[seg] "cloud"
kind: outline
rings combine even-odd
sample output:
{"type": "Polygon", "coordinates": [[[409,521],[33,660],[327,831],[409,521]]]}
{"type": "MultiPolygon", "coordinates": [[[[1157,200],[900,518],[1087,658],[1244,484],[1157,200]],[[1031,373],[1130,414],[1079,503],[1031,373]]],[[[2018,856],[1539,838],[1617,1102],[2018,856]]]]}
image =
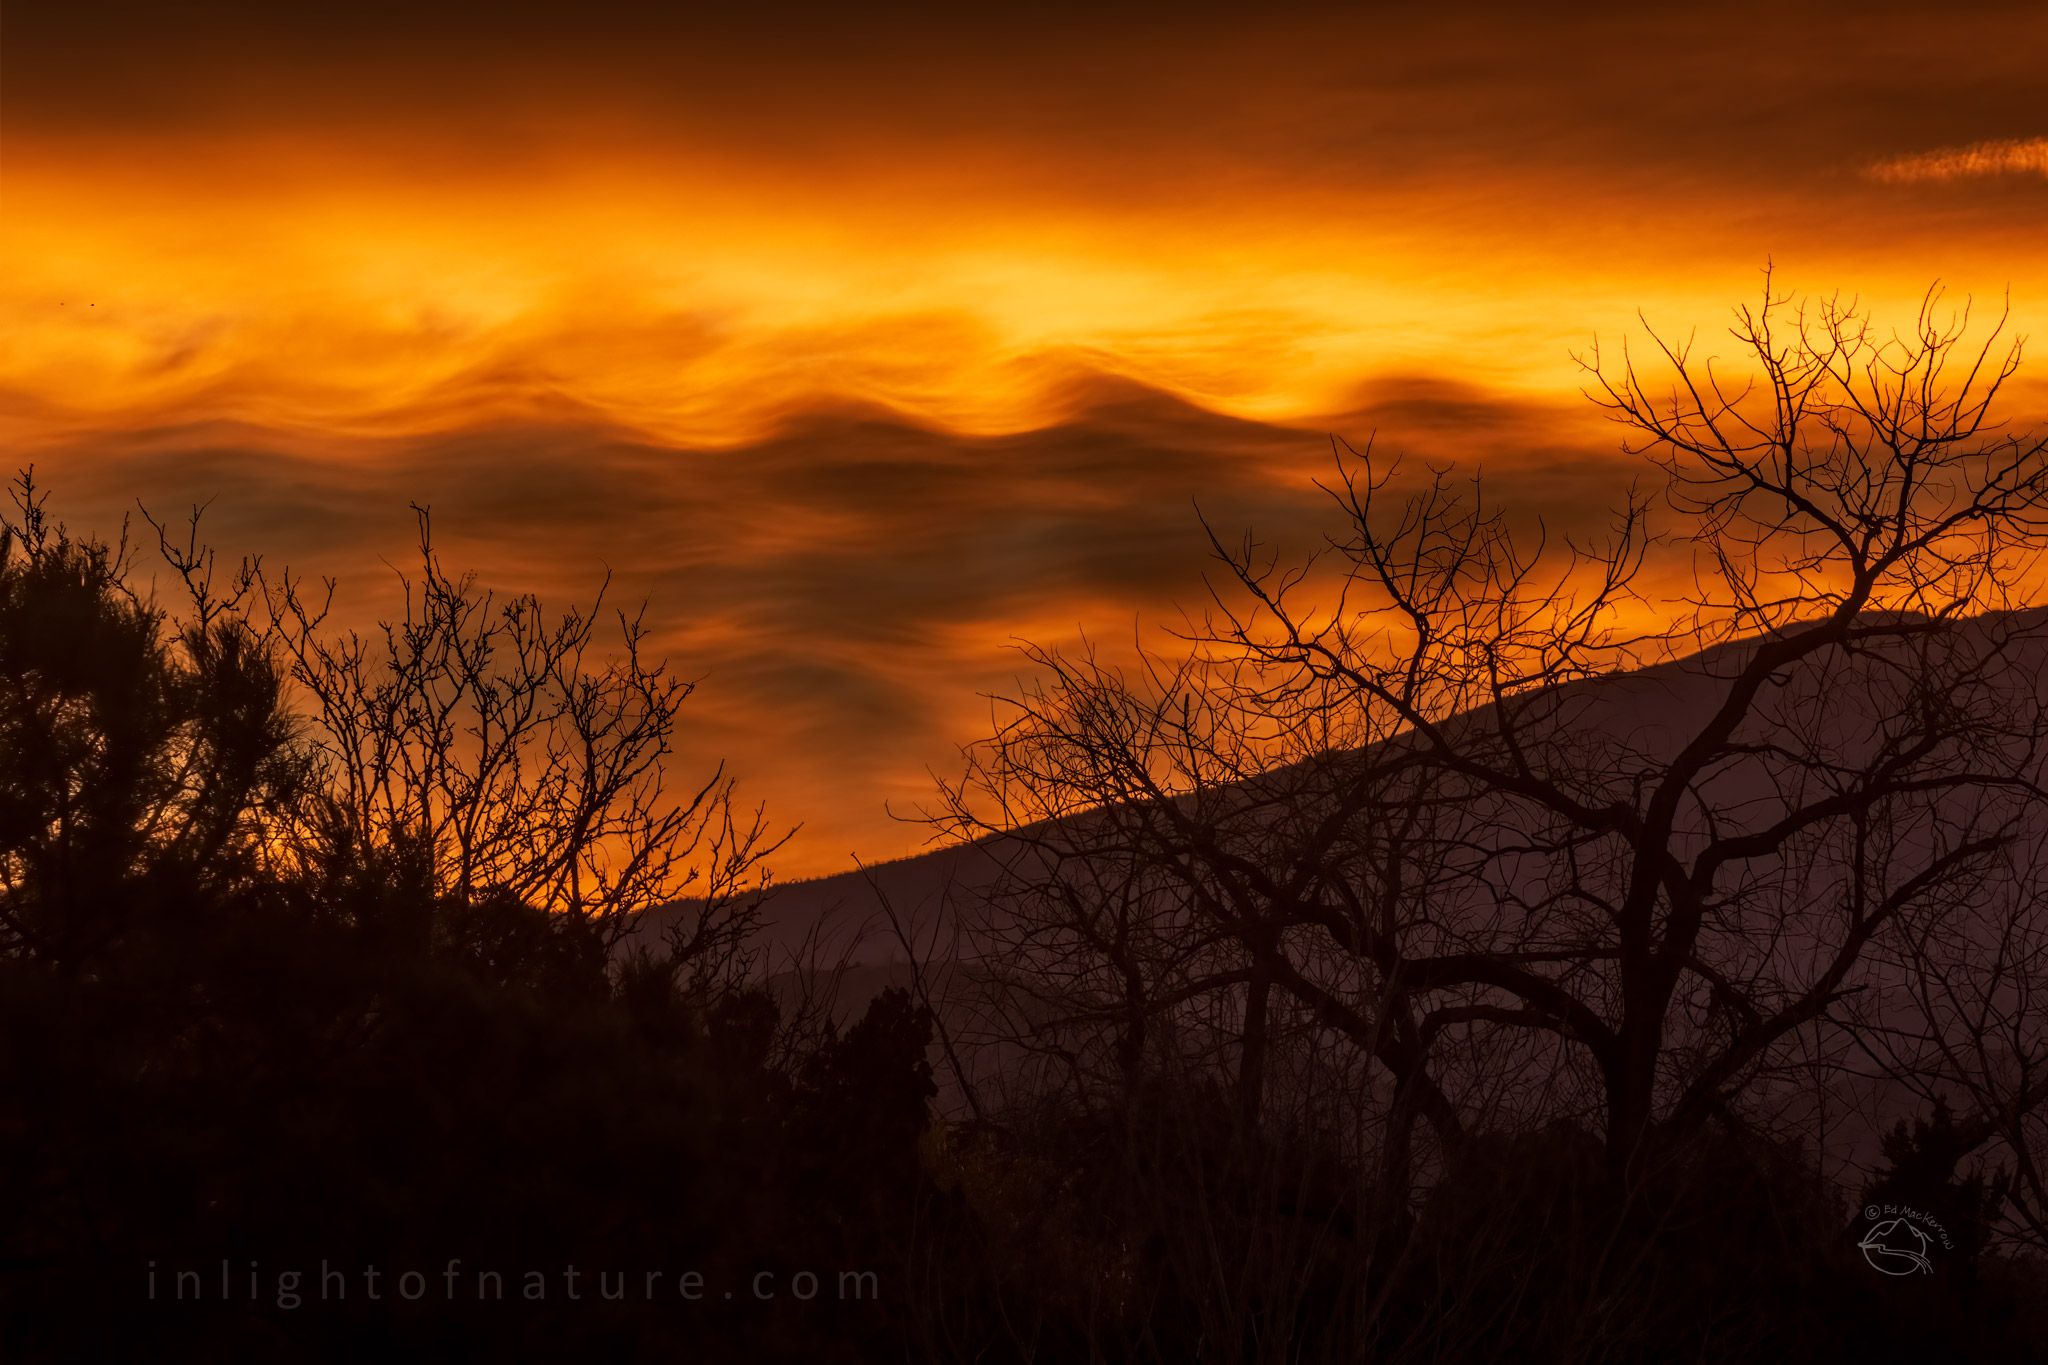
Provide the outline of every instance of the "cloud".
{"type": "Polygon", "coordinates": [[[1438,462],[1483,463],[1507,496],[1557,522],[1590,517],[1624,480],[1598,453],[1613,441],[1577,408],[1424,377],[1390,378],[1362,388],[1351,408],[1318,424],[1271,424],[1221,415],[1114,375],[1073,373],[1064,418],[1031,430],[983,435],[950,431],[848,404],[790,415],[774,433],[737,445],[697,446],[656,440],[585,411],[402,436],[323,435],[220,422],[107,431],[41,447],[35,458],[56,512],[79,527],[110,533],[139,500],[161,517],[207,502],[205,528],[222,551],[342,579],[341,613],[360,624],[395,606],[392,567],[407,563],[413,526],[407,502],[430,505],[443,558],[503,590],[535,590],[552,606],[584,599],[609,570],[618,602],[648,598],[659,647],[701,686],[679,762],[691,773],[721,759],[782,818],[807,823],[781,872],[838,871],[849,850],[886,858],[912,850],[924,835],[883,812],[915,809],[989,717],[983,693],[1007,691],[1021,665],[1012,640],[1068,641],[1083,630],[1111,655],[1205,601],[1209,556],[1196,508],[1228,535],[1247,528],[1291,558],[1313,549],[1335,514],[1312,480],[1329,475],[1331,434],[1438,462]]]}
{"type": "Polygon", "coordinates": [[[1503,496],[1562,530],[1585,525],[1626,480],[1609,431],[1576,400],[1569,350],[1652,319],[1710,328],[1774,257],[1798,283],[1910,309],[1933,274],[1966,291],[2012,287],[2024,327],[2048,298],[2034,206],[2010,194],[1902,196],[1856,171],[1905,146],[1973,147],[2032,118],[2048,10],[1987,6],[1928,27],[1841,6],[1378,6],[974,7],[799,5],[704,7],[510,0],[482,23],[458,0],[283,7],[263,0],[86,0],[25,8],[1,57],[9,165],[0,259],[0,438],[40,464],[72,520],[110,530],[139,495],[160,513],[206,499],[221,547],[342,576],[354,612],[372,612],[409,548],[408,500],[432,504],[444,551],[491,582],[573,601],[609,567],[623,596],[650,595],[663,645],[704,684],[689,762],[722,755],[808,830],[798,863],[903,851],[916,837],[881,820],[881,800],[912,804],[1018,666],[1007,637],[1116,639],[1203,596],[1204,544],[1194,512],[1300,551],[1328,524],[1329,435],[1485,468],[1503,496]]]}
{"type": "Polygon", "coordinates": [[[2048,138],[2038,137],[1984,141],[1891,158],[1871,164],[1867,172],[1871,179],[1890,184],[1943,183],[1961,180],[2014,175],[2048,178],[2048,138]]]}

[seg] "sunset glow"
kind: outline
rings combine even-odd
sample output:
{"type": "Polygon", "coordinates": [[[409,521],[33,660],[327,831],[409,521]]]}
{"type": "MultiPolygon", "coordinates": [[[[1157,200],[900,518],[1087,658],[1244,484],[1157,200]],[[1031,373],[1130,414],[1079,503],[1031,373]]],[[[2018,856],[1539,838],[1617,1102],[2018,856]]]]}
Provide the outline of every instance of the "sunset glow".
{"type": "MultiPolygon", "coordinates": [[[[2048,160],[2036,80],[2048,16],[2015,8],[2000,30],[1793,19],[1761,45],[1743,15],[1652,21],[1627,8],[1565,24],[1505,9],[1456,38],[1417,13],[1243,26],[1194,18],[1174,34],[1051,16],[1018,27],[905,23],[866,42],[885,56],[856,70],[838,59],[848,19],[809,14],[787,28],[632,17],[556,51],[522,10],[473,51],[459,22],[421,17],[403,42],[367,41],[228,6],[214,32],[114,23],[104,39],[51,14],[10,26],[0,244],[0,430],[76,525],[110,528],[139,487],[157,508],[205,502],[222,547],[341,576],[372,611],[415,500],[432,504],[450,556],[509,586],[575,594],[610,568],[702,687],[692,758],[717,755],[803,832],[777,871],[791,876],[906,852],[925,836],[883,810],[910,811],[986,715],[978,694],[1014,672],[1010,638],[1114,637],[1200,598],[1202,559],[1194,510],[1300,542],[1318,526],[1313,477],[1332,433],[1497,470],[1535,504],[1592,512],[1626,481],[1572,356],[1651,326],[1710,339],[1770,263],[1789,288],[1849,291],[1901,324],[1932,280],[2035,333],[2048,313],[2048,160]],[[1403,60],[1423,35],[1458,62],[1403,60]],[[1967,108],[1929,96],[1967,81],[1967,108]]],[[[2013,397],[2025,417],[2041,406],[2040,368],[2013,397]]]]}

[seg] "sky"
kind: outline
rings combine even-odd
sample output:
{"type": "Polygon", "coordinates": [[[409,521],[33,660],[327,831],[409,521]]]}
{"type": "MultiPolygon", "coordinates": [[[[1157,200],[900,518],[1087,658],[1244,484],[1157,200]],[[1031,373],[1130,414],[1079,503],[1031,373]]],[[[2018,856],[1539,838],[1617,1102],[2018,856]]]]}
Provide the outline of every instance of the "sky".
{"type": "MultiPolygon", "coordinates": [[[[1335,437],[1486,470],[1519,505],[1570,519],[1617,497],[1632,468],[1584,397],[1573,355],[1653,326],[1715,343],[1770,264],[1781,287],[1851,293],[1901,324],[1932,281],[2035,332],[2048,312],[2048,6],[1802,6],[970,6],[336,3],[15,1],[0,28],[0,437],[74,526],[107,532],[139,501],[160,514],[202,503],[218,546],[342,580],[344,609],[366,620],[391,602],[417,502],[430,505],[445,559],[565,605],[610,573],[620,598],[648,598],[657,641],[700,687],[681,761],[693,770],[721,758],[782,821],[804,823],[775,870],[803,877],[912,851],[928,837],[914,816],[1023,667],[1013,644],[1090,637],[1122,649],[1204,598],[1201,517],[1304,546],[1330,521],[1316,488],[1335,437]]],[[[2037,379],[2014,399],[2048,413],[2037,379]]]]}

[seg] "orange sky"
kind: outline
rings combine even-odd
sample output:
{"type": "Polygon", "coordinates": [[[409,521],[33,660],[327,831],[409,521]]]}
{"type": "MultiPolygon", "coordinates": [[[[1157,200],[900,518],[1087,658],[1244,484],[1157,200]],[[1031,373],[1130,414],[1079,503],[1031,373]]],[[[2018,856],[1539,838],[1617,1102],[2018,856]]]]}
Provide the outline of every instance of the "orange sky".
{"type": "Polygon", "coordinates": [[[1774,259],[1782,284],[1853,291],[1897,319],[1933,278],[1992,302],[2009,287],[2021,332],[2048,313],[2048,123],[2036,91],[2048,10],[1990,5],[1935,21],[1924,8],[1727,8],[1649,19],[1619,4],[1538,18],[1516,8],[1156,12],[1108,21],[1056,4],[940,21],[905,12],[788,7],[717,20],[640,6],[156,6],[38,3],[9,9],[0,128],[0,428],[75,523],[109,527],[138,494],[159,508],[208,499],[222,544],[346,577],[369,609],[408,533],[407,500],[431,501],[448,547],[502,585],[571,593],[608,567],[645,594],[684,670],[705,677],[690,760],[720,755],[785,818],[807,822],[778,871],[798,875],[908,851],[923,835],[884,814],[916,806],[1014,668],[1008,638],[1110,635],[1199,597],[1202,562],[1192,506],[1300,542],[1321,517],[1308,484],[1332,431],[1446,459],[1481,459],[1530,505],[1584,512],[1625,481],[1608,431],[1580,403],[1570,352],[1637,325],[1716,328],[1774,259]]]}

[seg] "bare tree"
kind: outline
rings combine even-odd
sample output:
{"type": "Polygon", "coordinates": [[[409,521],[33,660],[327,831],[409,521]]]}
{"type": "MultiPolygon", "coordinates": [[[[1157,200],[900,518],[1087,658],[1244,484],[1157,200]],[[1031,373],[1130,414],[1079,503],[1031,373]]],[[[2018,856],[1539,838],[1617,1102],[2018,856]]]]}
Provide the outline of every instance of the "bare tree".
{"type": "Polygon", "coordinates": [[[405,612],[369,634],[329,626],[334,583],[313,596],[289,573],[268,579],[259,563],[246,570],[267,612],[265,631],[309,705],[306,730],[324,795],[292,837],[313,854],[390,860],[434,894],[461,903],[496,897],[582,921],[613,942],[639,912],[672,904],[683,907],[669,931],[671,955],[691,970],[730,974],[740,967],[759,901],[765,860],[788,836],[771,833],[761,808],[743,809],[722,766],[684,791],[673,787],[670,765],[682,709],[695,687],[646,655],[645,613],[611,612],[617,633],[607,649],[599,628],[607,616],[602,586],[591,606],[550,617],[531,593],[503,598],[445,570],[433,547],[428,513],[418,508],[420,576],[402,579],[405,612]]]}
{"type": "Polygon", "coordinates": [[[1996,324],[1981,341],[1930,292],[1910,332],[1883,335],[1851,301],[1797,302],[1767,284],[1761,305],[1737,312],[1734,367],[1653,333],[1647,357],[1587,358],[1592,400],[1624,427],[1646,473],[1598,536],[1549,538],[1439,470],[1416,483],[1371,450],[1340,449],[1331,492],[1343,528],[1311,562],[1284,566],[1252,540],[1213,540],[1230,578],[1185,656],[1121,671],[1052,650],[1032,655],[1044,682],[1020,695],[945,806],[953,831],[984,836],[1009,875],[982,932],[1006,979],[1034,990],[1010,1030],[1077,1066],[1093,1056],[1133,1063],[1164,1038],[1229,1059],[1243,1111],[1266,1121],[1308,1088],[1275,1089],[1282,1058],[1323,1058],[1334,1042],[1356,1058],[1343,1115],[1373,1134],[1374,1161],[1406,1198],[1420,1121],[1442,1160],[1479,1132],[1569,1119],[1594,1130],[1623,1184],[1712,1123],[1765,1127],[1794,1113],[1795,1088],[1880,988],[1899,945],[1960,912],[2036,812],[2047,723],[2035,669],[2044,616],[2021,607],[2048,533],[2048,437],[2006,431],[1995,408],[2021,357],[1996,324]]]}

